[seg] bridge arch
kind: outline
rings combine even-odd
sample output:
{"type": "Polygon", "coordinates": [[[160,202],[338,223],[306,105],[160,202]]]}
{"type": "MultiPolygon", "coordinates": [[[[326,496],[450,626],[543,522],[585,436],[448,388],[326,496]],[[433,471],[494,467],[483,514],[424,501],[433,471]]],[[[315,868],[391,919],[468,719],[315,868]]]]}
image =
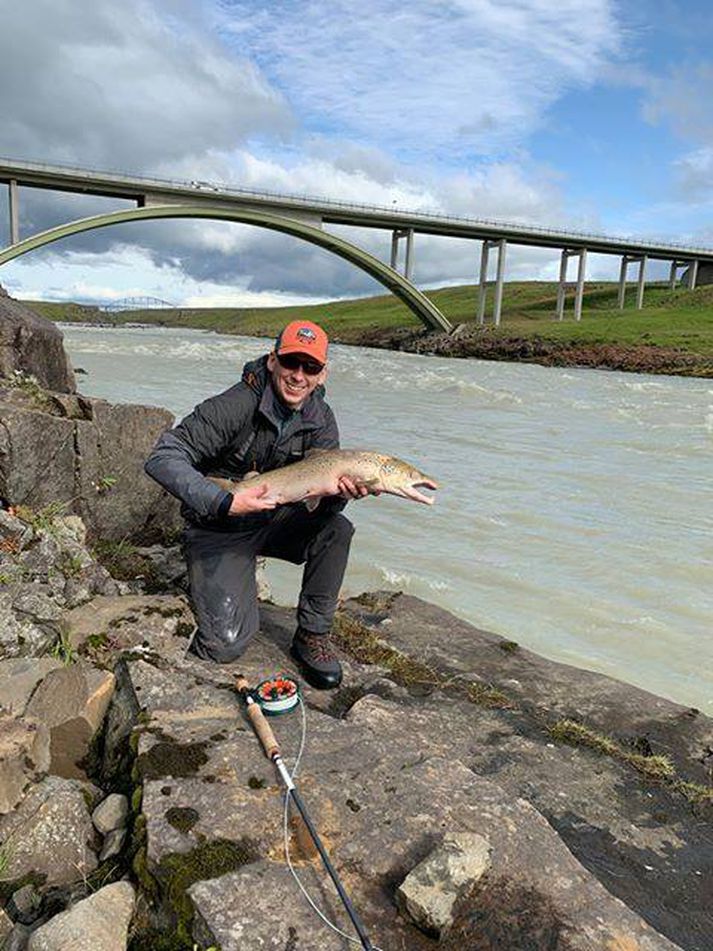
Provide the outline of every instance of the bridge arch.
{"type": "Polygon", "coordinates": [[[409,281],[377,258],[348,241],[298,220],[258,210],[249,210],[180,204],[154,205],[114,212],[74,221],[34,235],[0,251],[0,265],[31,251],[71,235],[116,224],[135,221],[168,218],[204,218],[250,224],[291,235],[321,247],[343,258],[368,273],[394,294],[429,328],[450,332],[453,327],[434,304],[409,281]]]}

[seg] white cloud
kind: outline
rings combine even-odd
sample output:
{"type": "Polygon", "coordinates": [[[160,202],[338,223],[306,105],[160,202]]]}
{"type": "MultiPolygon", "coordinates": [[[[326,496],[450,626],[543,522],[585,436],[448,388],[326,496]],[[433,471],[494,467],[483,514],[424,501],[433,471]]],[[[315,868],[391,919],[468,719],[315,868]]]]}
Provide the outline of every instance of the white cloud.
{"type": "Polygon", "coordinates": [[[283,135],[293,127],[285,101],[249,60],[225,49],[196,17],[188,17],[185,5],[179,22],[171,17],[175,4],[142,0],[124,0],[120,5],[110,0],[33,0],[29,3],[9,4],[3,12],[0,65],[0,86],[3,90],[2,154],[14,157],[140,171],[153,170],[160,162],[213,149],[229,149],[252,133],[283,135]]]}
{"type": "Polygon", "coordinates": [[[452,0],[448,3],[419,0],[398,7],[389,0],[336,0],[306,4],[298,0],[269,4],[257,11],[252,0],[226,0],[223,29],[234,38],[235,49],[248,50],[293,106],[308,129],[351,137],[368,144],[378,143],[397,153],[428,153],[436,159],[502,150],[522,141],[539,125],[547,108],[567,89],[593,81],[620,47],[621,35],[610,0],[519,0],[505,4],[496,0],[452,0]]]}

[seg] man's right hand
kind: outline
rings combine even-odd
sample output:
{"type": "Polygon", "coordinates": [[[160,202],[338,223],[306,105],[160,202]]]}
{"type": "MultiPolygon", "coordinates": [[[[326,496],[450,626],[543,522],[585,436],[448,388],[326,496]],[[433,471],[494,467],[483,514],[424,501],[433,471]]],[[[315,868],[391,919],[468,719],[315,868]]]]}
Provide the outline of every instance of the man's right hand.
{"type": "Polygon", "coordinates": [[[277,503],[272,499],[267,498],[269,488],[267,484],[263,484],[252,487],[246,488],[237,493],[233,493],[233,498],[228,513],[231,516],[236,516],[258,512],[275,508],[277,503]]]}

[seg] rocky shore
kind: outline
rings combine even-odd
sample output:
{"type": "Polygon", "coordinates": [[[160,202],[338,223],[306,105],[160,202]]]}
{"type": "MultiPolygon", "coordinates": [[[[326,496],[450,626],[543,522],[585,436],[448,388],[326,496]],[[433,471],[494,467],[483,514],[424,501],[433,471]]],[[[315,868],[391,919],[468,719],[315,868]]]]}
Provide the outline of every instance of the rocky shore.
{"type": "MultiPolygon", "coordinates": [[[[174,505],[140,473],[142,455],[171,417],[145,407],[116,407],[78,395],[54,327],[28,319],[6,297],[0,306],[0,585],[0,942],[5,951],[155,951],[272,948],[288,951],[337,951],[346,945],[309,907],[285,859],[285,837],[295,873],[326,916],[351,936],[348,921],[300,823],[292,815],[284,832],[280,784],[247,722],[233,683],[240,672],[253,684],[279,671],[297,675],[287,651],[294,625],[293,610],[262,601],[261,633],[238,663],[219,667],[186,653],[195,626],[186,593],[174,505]]],[[[371,592],[341,604],[334,632],[346,672],[342,686],[329,694],[304,688],[304,709],[273,721],[289,766],[305,741],[296,782],[374,945],[384,951],[503,951],[707,951],[713,931],[713,720],[612,679],[542,659],[511,641],[477,629],[442,609],[396,592],[371,592]]]]}
{"type": "Polygon", "coordinates": [[[583,367],[644,373],[702,377],[713,377],[713,365],[710,360],[691,352],[644,344],[626,346],[617,344],[545,340],[536,336],[526,337],[509,336],[493,332],[491,328],[472,325],[461,325],[453,335],[421,329],[377,330],[363,332],[342,341],[363,346],[460,358],[473,357],[486,360],[521,362],[560,367],[583,367]]]}

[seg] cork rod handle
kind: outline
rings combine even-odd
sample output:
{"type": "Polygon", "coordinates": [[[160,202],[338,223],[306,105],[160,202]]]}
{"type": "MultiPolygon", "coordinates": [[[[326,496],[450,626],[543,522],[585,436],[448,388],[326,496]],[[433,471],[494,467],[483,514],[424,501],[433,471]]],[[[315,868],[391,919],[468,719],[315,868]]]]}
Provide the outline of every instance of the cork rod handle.
{"type": "Polygon", "coordinates": [[[266,755],[270,759],[280,755],[280,749],[273,732],[259,705],[250,697],[247,680],[240,675],[236,679],[236,689],[247,698],[247,714],[251,722],[254,731],[260,741],[266,755]]]}

